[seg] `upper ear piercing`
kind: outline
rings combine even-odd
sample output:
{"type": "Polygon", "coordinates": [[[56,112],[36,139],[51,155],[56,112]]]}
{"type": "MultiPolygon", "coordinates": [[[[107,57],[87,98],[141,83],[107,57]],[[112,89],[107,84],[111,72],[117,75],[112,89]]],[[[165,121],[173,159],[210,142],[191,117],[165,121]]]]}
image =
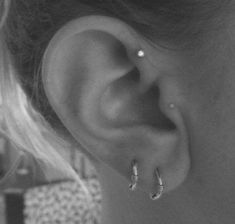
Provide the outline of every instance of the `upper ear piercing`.
{"type": "Polygon", "coordinates": [[[134,160],[132,163],[132,171],[131,180],[131,184],[129,185],[129,189],[133,191],[136,189],[138,180],[138,169],[137,162],[134,160]]]}
{"type": "Polygon", "coordinates": [[[144,50],[141,49],[137,51],[137,55],[139,58],[143,58],[145,55],[145,54],[144,50]]]}

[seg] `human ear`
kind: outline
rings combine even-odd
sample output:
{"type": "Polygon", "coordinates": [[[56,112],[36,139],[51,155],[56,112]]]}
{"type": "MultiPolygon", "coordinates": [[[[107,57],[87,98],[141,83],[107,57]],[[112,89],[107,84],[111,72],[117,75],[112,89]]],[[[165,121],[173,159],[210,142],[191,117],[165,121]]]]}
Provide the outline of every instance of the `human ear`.
{"type": "Polygon", "coordinates": [[[122,175],[129,181],[131,174],[131,162],[134,160],[138,161],[139,177],[139,187],[146,192],[153,192],[156,188],[156,181],[153,176],[156,168],[160,170],[166,192],[174,189],[185,181],[189,169],[190,163],[187,131],[184,118],[180,109],[181,95],[178,94],[179,88],[175,79],[165,71],[172,62],[161,50],[154,48],[126,24],[116,19],[102,16],[88,16],[79,18],[67,24],[57,32],[48,46],[43,59],[42,72],[43,83],[47,97],[53,108],[65,126],[74,138],[94,156],[108,165],[122,175]],[[138,52],[141,48],[145,51],[145,57],[139,57],[138,52]],[[176,103],[174,108],[169,107],[170,103],[176,103]]]}

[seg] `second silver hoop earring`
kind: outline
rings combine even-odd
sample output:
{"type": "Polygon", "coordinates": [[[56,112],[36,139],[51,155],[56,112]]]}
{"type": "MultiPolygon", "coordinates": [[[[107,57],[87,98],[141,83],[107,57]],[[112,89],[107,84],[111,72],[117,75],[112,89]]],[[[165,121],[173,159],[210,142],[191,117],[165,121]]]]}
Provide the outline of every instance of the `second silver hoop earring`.
{"type": "Polygon", "coordinates": [[[129,188],[132,192],[133,191],[135,190],[137,186],[139,176],[138,178],[138,166],[136,161],[134,160],[132,163],[132,168],[131,183],[129,184],[129,188]]]}
{"type": "Polygon", "coordinates": [[[162,196],[164,189],[164,187],[162,179],[158,168],[157,167],[155,171],[155,175],[157,179],[157,181],[158,189],[156,193],[152,193],[151,192],[150,197],[152,200],[156,200],[158,199],[162,196]]]}

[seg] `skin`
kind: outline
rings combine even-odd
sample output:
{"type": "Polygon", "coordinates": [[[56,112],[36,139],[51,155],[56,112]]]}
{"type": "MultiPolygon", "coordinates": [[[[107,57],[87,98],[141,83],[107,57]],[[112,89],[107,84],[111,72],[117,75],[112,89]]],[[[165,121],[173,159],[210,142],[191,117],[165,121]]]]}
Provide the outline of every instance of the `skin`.
{"type": "MultiPolygon", "coordinates": [[[[180,51],[171,51],[152,47],[139,36],[130,36],[124,24],[105,17],[107,24],[106,30],[100,29],[104,21],[100,23],[96,16],[75,21],[59,32],[49,46],[45,54],[43,67],[44,83],[47,95],[53,107],[76,141],[80,142],[88,151],[97,169],[103,192],[103,205],[102,224],[127,224],[131,223],[142,224],[166,223],[183,224],[234,223],[235,195],[234,191],[235,183],[235,153],[234,149],[235,139],[235,77],[234,72],[235,60],[234,49],[235,39],[234,18],[229,18],[223,31],[218,31],[205,37],[203,48],[180,51]],[[159,106],[167,117],[175,123],[177,132],[173,132],[173,141],[170,131],[164,132],[164,138],[157,132],[152,133],[150,128],[145,132],[130,129],[127,133],[123,125],[128,125],[129,119],[122,114],[137,113],[134,107],[128,107],[132,101],[128,101],[128,97],[140,97],[144,93],[137,88],[133,90],[133,95],[120,95],[118,91],[114,91],[115,81],[119,79],[118,74],[125,76],[132,65],[138,68],[143,78],[140,82],[140,89],[149,87],[157,79],[161,95],[159,106]],[[156,188],[155,180],[150,174],[156,166],[160,167],[166,186],[163,197],[157,202],[150,201],[147,194],[156,188]],[[110,53],[120,42],[129,52],[133,52],[140,43],[146,51],[147,59],[140,62],[129,53],[127,59],[128,63],[123,63],[115,53],[110,53]],[[130,176],[129,167],[133,154],[138,156],[140,161],[141,179],[138,190],[130,193],[128,186],[130,176]],[[111,37],[101,38],[95,31],[85,35],[76,30],[82,26],[91,30],[95,27],[105,33],[112,33],[111,37]],[[106,138],[117,124],[121,126],[120,130],[121,136],[106,138]],[[121,101],[121,107],[113,113],[106,108],[111,108],[112,104],[117,99],[121,101]],[[106,85],[112,89],[111,93],[106,100],[102,101],[105,92],[102,85],[106,85]],[[79,63],[86,67],[87,77],[77,75],[77,70],[82,71],[79,63]],[[67,85],[73,83],[79,83],[73,91],[69,91],[67,85]],[[96,101],[104,103],[101,111],[97,109],[96,101]],[[176,108],[172,110],[166,106],[171,102],[175,103],[176,108]],[[111,69],[107,76],[102,76],[102,83],[96,81],[101,79],[101,75],[106,74],[107,68],[111,69]],[[84,47],[84,40],[87,47],[92,43],[92,48],[84,47]],[[94,57],[94,52],[98,52],[99,57],[94,57]],[[116,70],[125,72],[115,74],[116,70]],[[115,29],[121,35],[116,36],[115,29]],[[123,141],[123,136],[127,136],[127,140],[123,141]],[[108,57],[102,59],[106,52],[108,57]],[[72,58],[77,58],[74,64],[72,58]],[[97,93],[93,94],[97,87],[97,93]],[[108,27],[115,27],[114,30],[108,27]]],[[[120,88],[125,93],[125,85],[129,86],[125,79],[120,88]]],[[[160,129],[158,125],[153,128],[160,129]]]]}
{"type": "MultiPolygon", "coordinates": [[[[143,192],[139,191],[133,194],[128,191],[125,182],[122,178],[106,167],[101,167],[99,174],[104,190],[104,206],[105,214],[104,223],[188,223],[192,224],[201,223],[233,223],[235,219],[234,208],[235,210],[235,196],[234,192],[235,182],[234,176],[235,170],[235,155],[234,150],[235,138],[235,106],[234,102],[235,94],[235,78],[234,29],[232,25],[229,30],[212,42],[208,44],[207,48],[197,52],[191,57],[188,52],[183,52],[180,56],[182,60],[177,65],[180,69],[178,76],[180,81],[183,94],[187,96],[185,100],[188,104],[184,104],[184,111],[187,122],[187,126],[190,136],[191,169],[184,183],[174,191],[164,197],[157,203],[151,203],[143,192]]],[[[174,56],[178,58],[179,54],[174,56]]]]}

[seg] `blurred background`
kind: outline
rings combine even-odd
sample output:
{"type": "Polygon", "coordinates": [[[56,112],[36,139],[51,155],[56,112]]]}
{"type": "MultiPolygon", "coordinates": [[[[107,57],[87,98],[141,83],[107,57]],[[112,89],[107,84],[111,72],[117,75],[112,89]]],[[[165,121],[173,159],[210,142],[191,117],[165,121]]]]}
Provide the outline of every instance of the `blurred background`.
{"type": "MultiPolygon", "coordinates": [[[[77,201],[73,201],[73,205],[69,205],[74,194],[82,194],[81,187],[73,182],[67,182],[59,172],[55,169],[46,169],[46,173],[43,173],[38,163],[32,155],[17,150],[15,145],[7,139],[0,135],[0,224],[20,224],[33,223],[30,221],[26,221],[38,216],[40,220],[34,223],[46,223],[50,224],[57,223],[69,223],[73,224],[78,223],[85,224],[83,214],[77,213],[78,208],[76,206],[80,203],[87,203],[81,198],[77,197],[77,201]],[[67,214],[62,215],[64,208],[62,205],[67,201],[65,206],[70,210],[70,216],[67,214]],[[54,199],[50,199],[50,207],[44,211],[42,211],[50,197],[54,199]],[[68,195],[66,197],[59,200],[57,200],[60,194],[68,195]],[[71,206],[74,210],[74,214],[71,213],[71,206]],[[55,212],[58,216],[55,221],[55,212]],[[57,208],[53,208],[56,203],[57,208]],[[34,209],[32,209],[32,205],[34,205],[34,209]],[[44,201],[43,206],[41,201],[44,201]],[[34,193],[31,192],[33,188],[34,193]],[[51,192],[49,196],[47,193],[51,192]],[[41,198],[39,199],[39,193],[41,198]]],[[[95,199],[95,207],[93,206],[94,211],[100,210],[100,205],[101,195],[95,169],[84,155],[75,148],[71,147],[64,151],[60,152],[63,156],[71,165],[87,185],[90,189],[95,199]]],[[[91,223],[98,223],[98,219],[91,223]]]]}

